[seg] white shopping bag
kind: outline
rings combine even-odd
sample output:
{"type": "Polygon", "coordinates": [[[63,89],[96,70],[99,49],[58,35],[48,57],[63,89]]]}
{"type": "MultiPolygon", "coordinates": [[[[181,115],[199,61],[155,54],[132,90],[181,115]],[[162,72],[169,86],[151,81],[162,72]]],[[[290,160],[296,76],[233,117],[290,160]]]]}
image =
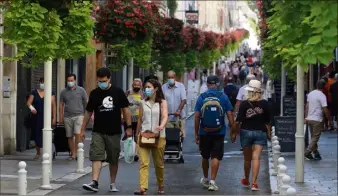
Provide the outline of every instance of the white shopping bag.
{"type": "Polygon", "coordinates": [[[130,163],[134,162],[134,158],[136,153],[136,144],[133,137],[131,137],[127,138],[124,142],[124,158],[126,163],[130,163]]]}

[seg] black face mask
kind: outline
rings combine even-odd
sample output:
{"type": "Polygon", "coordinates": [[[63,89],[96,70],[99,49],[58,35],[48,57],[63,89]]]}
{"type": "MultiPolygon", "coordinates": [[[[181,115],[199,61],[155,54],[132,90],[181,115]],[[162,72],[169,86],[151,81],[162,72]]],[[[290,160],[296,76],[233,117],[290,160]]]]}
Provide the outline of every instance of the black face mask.
{"type": "Polygon", "coordinates": [[[140,90],[140,88],[133,88],[134,93],[135,92],[139,92],[140,90]]]}

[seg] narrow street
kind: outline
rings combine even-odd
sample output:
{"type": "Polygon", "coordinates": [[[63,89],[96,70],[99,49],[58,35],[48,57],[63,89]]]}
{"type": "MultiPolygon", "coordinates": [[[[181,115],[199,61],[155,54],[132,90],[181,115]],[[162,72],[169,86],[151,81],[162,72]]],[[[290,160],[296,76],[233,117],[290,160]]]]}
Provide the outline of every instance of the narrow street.
{"type": "MultiPolygon", "coordinates": [[[[198,148],[194,141],[193,126],[193,116],[186,122],[187,130],[187,136],[184,142],[185,164],[178,164],[175,162],[167,162],[165,165],[165,194],[170,195],[209,195],[270,195],[270,188],[267,153],[265,150],[261,162],[261,168],[258,183],[260,187],[261,191],[253,192],[240,184],[240,180],[243,175],[243,158],[240,150],[239,138],[233,145],[226,140],[224,158],[221,164],[218,176],[216,181],[221,189],[217,192],[209,192],[201,187],[199,183],[202,173],[198,148]]],[[[112,193],[108,192],[109,182],[109,171],[108,167],[104,167],[102,170],[99,182],[99,193],[90,193],[82,189],[82,184],[91,182],[91,174],[88,175],[78,180],[68,184],[60,189],[50,193],[50,195],[111,195],[112,193]]],[[[126,164],[124,160],[120,160],[120,165],[117,180],[118,195],[128,195],[133,194],[134,190],[138,187],[138,163],[126,164]]],[[[155,173],[154,169],[152,168],[149,174],[149,188],[148,193],[149,195],[156,194],[157,189],[155,173]]]]}

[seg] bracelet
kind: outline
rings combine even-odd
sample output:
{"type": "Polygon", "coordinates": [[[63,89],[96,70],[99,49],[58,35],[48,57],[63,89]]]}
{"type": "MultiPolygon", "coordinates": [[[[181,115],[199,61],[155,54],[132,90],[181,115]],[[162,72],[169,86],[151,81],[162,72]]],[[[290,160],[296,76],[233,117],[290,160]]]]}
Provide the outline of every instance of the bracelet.
{"type": "Polygon", "coordinates": [[[33,110],[37,110],[31,105],[30,104],[29,108],[31,111],[33,110]]]}

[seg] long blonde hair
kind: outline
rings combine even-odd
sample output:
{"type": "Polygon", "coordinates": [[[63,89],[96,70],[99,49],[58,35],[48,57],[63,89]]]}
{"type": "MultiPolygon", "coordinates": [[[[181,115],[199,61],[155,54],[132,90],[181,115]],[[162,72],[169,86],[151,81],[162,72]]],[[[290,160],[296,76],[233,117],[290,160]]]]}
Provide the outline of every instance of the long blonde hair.
{"type": "Polygon", "coordinates": [[[262,100],[262,92],[260,91],[248,91],[247,94],[247,100],[250,101],[258,101],[262,100]]]}

